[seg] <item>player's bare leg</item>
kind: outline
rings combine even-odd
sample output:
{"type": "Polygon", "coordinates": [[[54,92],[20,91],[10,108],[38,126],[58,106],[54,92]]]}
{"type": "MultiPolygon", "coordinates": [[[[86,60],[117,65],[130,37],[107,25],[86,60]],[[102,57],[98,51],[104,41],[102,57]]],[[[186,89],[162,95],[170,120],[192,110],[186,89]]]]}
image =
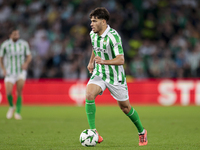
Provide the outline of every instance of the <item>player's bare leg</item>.
{"type": "Polygon", "coordinates": [[[7,119],[11,119],[14,113],[15,109],[14,105],[13,104],[13,99],[12,95],[13,83],[9,82],[6,82],[5,85],[7,98],[9,103],[9,109],[6,115],[7,119]]]}
{"type": "Polygon", "coordinates": [[[148,141],[147,140],[147,132],[143,127],[137,112],[133,108],[130,104],[129,100],[125,100],[127,101],[118,101],[118,104],[121,109],[131,120],[135,125],[138,131],[139,139],[139,146],[147,145],[148,141]]]}
{"type": "Polygon", "coordinates": [[[121,110],[126,114],[128,114],[130,111],[131,110],[131,106],[129,100],[125,100],[127,101],[118,101],[118,104],[121,110]]]}
{"type": "Polygon", "coordinates": [[[22,118],[20,114],[21,113],[22,103],[22,92],[25,81],[23,79],[19,79],[16,83],[17,89],[17,99],[16,106],[15,119],[17,120],[21,120],[22,118]]]}
{"type": "Polygon", "coordinates": [[[101,87],[95,84],[88,84],[86,90],[86,99],[90,100],[94,100],[97,96],[98,94],[102,92],[102,91],[101,87]]]}
{"type": "Polygon", "coordinates": [[[98,143],[100,143],[104,140],[103,139],[98,133],[96,130],[95,121],[95,111],[96,113],[95,99],[98,94],[102,92],[102,91],[101,87],[95,84],[88,84],[86,90],[86,101],[85,106],[88,122],[91,130],[92,129],[98,134],[99,138],[98,143]]]}

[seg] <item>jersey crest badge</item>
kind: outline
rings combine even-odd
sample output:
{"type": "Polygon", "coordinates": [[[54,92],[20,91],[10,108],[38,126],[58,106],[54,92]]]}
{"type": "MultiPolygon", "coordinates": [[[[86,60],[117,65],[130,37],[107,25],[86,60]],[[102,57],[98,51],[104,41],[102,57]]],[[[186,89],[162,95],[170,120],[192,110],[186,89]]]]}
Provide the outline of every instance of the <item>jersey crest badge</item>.
{"type": "Polygon", "coordinates": [[[106,39],[105,41],[104,39],[103,45],[106,45],[107,43],[106,39]]]}

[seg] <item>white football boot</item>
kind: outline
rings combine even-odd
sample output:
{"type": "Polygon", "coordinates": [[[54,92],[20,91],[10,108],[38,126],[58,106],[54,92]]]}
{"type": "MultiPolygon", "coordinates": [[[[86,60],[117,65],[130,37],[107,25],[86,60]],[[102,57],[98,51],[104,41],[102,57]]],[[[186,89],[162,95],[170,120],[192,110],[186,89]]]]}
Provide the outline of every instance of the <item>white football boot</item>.
{"type": "Polygon", "coordinates": [[[9,107],[6,117],[7,119],[11,119],[13,116],[15,109],[15,107],[9,107]]]}
{"type": "Polygon", "coordinates": [[[16,113],[15,112],[14,117],[16,120],[22,120],[22,118],[20,114],[16,113]]]}

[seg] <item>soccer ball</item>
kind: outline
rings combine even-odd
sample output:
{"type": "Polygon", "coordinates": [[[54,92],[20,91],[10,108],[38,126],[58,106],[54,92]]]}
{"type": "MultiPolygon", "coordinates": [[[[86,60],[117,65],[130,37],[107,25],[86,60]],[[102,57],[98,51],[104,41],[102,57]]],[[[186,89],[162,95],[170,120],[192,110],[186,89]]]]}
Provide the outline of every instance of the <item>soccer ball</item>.
{"type": "Polygon", "coordinates": [[[98,141],[98,134],[94,131],[90,129],[87,129],[83,131],[80,135],[79,141],[80,141],[82,145],[87,147],[91,147],[96,145],[98,141]]]}

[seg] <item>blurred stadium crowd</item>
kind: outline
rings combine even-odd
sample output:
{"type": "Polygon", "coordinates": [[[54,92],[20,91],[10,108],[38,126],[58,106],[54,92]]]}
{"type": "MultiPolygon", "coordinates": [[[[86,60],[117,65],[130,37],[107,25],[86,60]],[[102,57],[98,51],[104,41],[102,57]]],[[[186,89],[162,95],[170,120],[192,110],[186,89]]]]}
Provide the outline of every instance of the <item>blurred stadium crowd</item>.
{"type": "MultiPolygon", "coordinates": [[[[16,0],[0,0],[0,44],[8,37],[8,31],[11,26],[17,25],[20,31],[21,37],[29,42],[33,58],[28,71],[28,78],[54,78],[77,79],[87,79],[89,75],[87,67],[91,53],[91,46],[89,34],[91,29],[90,26],[89,13],[95,8],[100,6],[105,7],[109,10],[111,17],[109,23],[110,26],[118,31],[122,38],[123,45],[125,56],[126,64],[124,65],[127,76],[135,78],[177,78],[200,77],[200,20],[199,1],[195,0],[104,0],[16,0]]],[[[3,77],[1,72],[1,79],[3,77]]]]}

